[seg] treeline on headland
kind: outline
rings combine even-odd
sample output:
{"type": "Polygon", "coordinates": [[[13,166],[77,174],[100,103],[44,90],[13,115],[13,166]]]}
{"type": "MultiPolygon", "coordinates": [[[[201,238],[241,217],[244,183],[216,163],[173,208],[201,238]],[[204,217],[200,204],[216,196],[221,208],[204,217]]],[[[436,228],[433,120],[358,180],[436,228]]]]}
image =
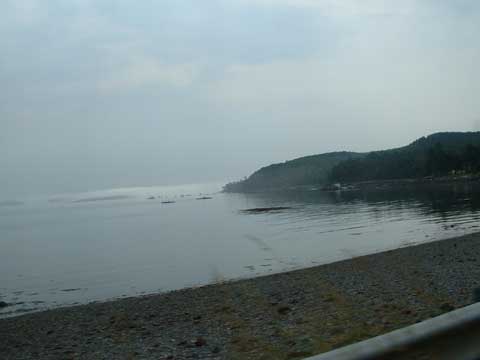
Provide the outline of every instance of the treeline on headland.
{"type": "Polygon", "coordinates": [[[249,177],[241,181],[230,183],[224,186],[224,191],[229,192],[243,192],[260,191],[295,186],[315,184],[326,184],[329,180],[330,172],[333,167],[344,160],[356,159],[365,155],[364,154],[349,152],[334,152],[323,154],[303,157],[277,164],[270,165],[255,172],[249,177]]]}
{"type": "Polygon", "coordinates": [[[382,180],[406,178],[416,178],[430,176],[443,176],[454,173],[472,173],[480,171],[480,133],[437,133],[427,137],[423,137],[403,148],[372,152],[360,159],[350,159],[339,163],[331,169],[329,179],[333,182],[353,182],[373,180],[382,180]]]}
{"type": "Polygon", "coordinates": [[[306,185],[325,185],[329,183],[346,183],[377,180],[433,177],[450,175],[469,174],[480,172],[480,132],[447,132],[437,133],[421,138],[406,146],[399,148],[368,153],[338,152],[309,156],[262,168],[243,180],[225,185],[224,192],[246,192],[270,190],[287,187],[306,185]]]}

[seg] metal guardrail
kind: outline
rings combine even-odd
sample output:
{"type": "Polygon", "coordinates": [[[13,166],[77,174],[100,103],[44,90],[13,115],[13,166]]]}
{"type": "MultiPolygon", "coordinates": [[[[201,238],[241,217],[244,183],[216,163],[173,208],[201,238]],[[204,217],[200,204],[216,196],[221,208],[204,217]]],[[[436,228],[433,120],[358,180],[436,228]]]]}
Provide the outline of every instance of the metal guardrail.
{"type": "Polygon", "coordinates": [[[480,359],[480,303],[473,304],[404,328],[351,345],[346,346],[326,353],[311,357],[305,360],[343,360],[412,359],[469,360],[480,359]]]}

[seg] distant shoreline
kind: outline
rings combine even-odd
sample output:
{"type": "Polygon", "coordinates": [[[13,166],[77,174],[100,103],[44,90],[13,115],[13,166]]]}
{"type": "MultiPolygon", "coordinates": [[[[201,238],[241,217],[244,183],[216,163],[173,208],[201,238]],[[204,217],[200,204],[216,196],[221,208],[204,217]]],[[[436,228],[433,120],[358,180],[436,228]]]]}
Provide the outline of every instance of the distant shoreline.
{"type": "Polygon", "coordinates": [[[5,359],[64,358],[130,358],[159,358],[182,359],[191,356],[214,359],[239,358],[291,359],[304,357],[387,332],[472,303],[472,295],[480,284],[480,233],[469,235],[364,256],[320,266],[260,277],[180,290],[167,293],[57,309],[0,320],[0,357],[5,359]]]}
{"type": "MultiPolygon", "coordinates": [[[[372,180],[355,182],[349,182],[341,183],[342,186],[347,187],[351,190],[363,190],[388,189],[405,186],[426,185],[444,185],[460,183],[480,183],[480,175],[453,175],[451,176],[415,178],[389,179],[372,180]]],[[[254,193],[271,192],[289,190],[313,189],[323,191],[333,191],[330,187],[331,184],[316,184],[309,184],[281,187],[275,187],[263,189],[243,191],[222,191],[225,193],[254,193]]]]}
{"type": "Polygon", "coordinates": [[[446,183],[463,182],[480,181],[480,175],[468,174],[470,175],[457,175],[441,176],[437,177],[431,176],[420,178],[410,178],[374,180],[346,183],[349,184],[366,184],[387,183],[406,183],[415,184],[422,183],[420,184],[437,183],[446,183]]]}
{"type": "Polygon", "coordinates": [[[398,188],[404,186],[427,185],[446,185],[460,183],[469,183],[480,182],[480,175],[459,175],[457,176],[454,175],[450,176],[433,177],[415,178],[393,179],[364,181],[358,182],[348,182],[341,185],[351,186],[355,189],[361,190],[384,189],[398,188]]]}

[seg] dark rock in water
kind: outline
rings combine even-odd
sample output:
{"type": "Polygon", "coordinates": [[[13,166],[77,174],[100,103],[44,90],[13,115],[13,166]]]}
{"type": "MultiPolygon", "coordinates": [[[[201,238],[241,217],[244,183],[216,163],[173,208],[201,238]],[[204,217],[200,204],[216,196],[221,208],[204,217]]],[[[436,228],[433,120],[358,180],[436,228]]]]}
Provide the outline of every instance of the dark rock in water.
{"type": "Polygon", "coordinates": [[[151,196],[146,199],[150,200],[154,200],[156,198],[153,196],[151,196]]]}
{"type": "Polygon", "coordinates": [[[263,208],[254,208],[242,210],[240,211],[244,213],[249,213],[253,214],[258,213],[264,213],[278,211],[291,209],[291,207],[267,207],[263,208]]]}
{"type": "Polygon", "coordinates": [[[204,196],[202,197],[196,198],[196,200],[203,200],[212,199],[212,197],[204,196]]]}
{"type": "Polygon", "coordinates": [[[3,308],[9,306],[9,304],[3,301],[0,301],[0,308],[3,308]]]}
{"type": "Polygon", "coordinates": [[[160,203],[165,204],[171,204],[176,202],[174,201],[163,201],[160,203]]]}

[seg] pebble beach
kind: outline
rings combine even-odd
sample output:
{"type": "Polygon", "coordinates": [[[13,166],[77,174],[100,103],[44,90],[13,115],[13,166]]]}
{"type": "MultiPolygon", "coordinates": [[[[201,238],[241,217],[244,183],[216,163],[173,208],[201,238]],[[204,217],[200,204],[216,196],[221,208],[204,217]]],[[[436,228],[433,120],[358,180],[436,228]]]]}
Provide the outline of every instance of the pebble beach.
{"type": "Polygon", "coordinates": [[[57,309],[0,320],[0,359],[301,359],[419,322],[474,302],[480,285],[480,233],[478,233],[355,258],[325,265],[255,278],[215,284],[165,293],[57,309]]]}

